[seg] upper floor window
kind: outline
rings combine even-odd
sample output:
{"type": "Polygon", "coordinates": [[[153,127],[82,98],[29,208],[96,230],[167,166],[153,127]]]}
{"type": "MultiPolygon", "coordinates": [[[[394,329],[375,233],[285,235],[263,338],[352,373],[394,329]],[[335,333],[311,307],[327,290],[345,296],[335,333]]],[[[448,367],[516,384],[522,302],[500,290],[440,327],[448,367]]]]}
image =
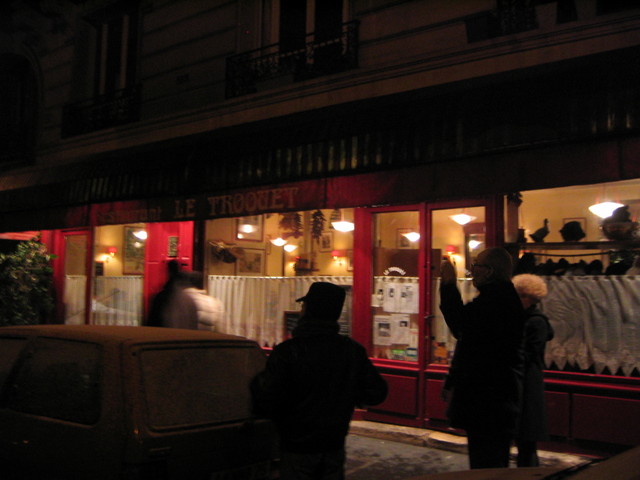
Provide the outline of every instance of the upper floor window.
{"type": "Polygon", "coordinates": [[[280,50],[284,52],[304,49],[307,42],[307,36],[313,33],[315,42],[327,41],[341,36],[342,24],[345,20],[343,0],[280,0],[279,19],[279,38],[280,50]]]}
{"type": "Polygon", "coordinates": [[[32,69],[27,60],[16,55],[0,55],[0,112],[3,112],[0,116],[0,165],[5,165],[24,162],[30,158],[35,133],[36,121],[36,90],[35,77],[32,69]]]}
{"type": "Polygon", "coordinates": [[[86,18],[89,23],[93,28],[95,51],[94,56],[95,60],[93,76],[94,84],[94,96],[109,94],[132,86],[135,82],[137,59],[139,11],[138,2],[122,1],[113,4],[107,8],[93,13],[86,18]]]}

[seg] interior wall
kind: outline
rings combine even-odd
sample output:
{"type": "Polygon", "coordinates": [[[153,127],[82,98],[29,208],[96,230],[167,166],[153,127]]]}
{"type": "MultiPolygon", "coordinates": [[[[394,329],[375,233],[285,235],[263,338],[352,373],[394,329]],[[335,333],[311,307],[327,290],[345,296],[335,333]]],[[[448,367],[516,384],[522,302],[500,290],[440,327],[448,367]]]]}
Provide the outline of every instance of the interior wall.
{"type": "Polygon", "coordinates": [[[528,242],[533,242],[529,235],[542,226],[545,218],[549,220],[549,234],[544,238],[545,242],[563,242],[560,230],[566,221],[577,219],[583,220],[586,226],[584,230],[587,236],[581,241],[593,241],[608,240],[603,235],[600,227],[602,220],[588,210],[589,205],[606,200],[618,202],[630,206],[630,211],[633,219],[637,220],[640,215],[640,180],[632,180],[605,184],[579,186],[522,192],[522,203],[520,207],[519,221],[520,227],[525,229],[525,236],[528,242]]]}

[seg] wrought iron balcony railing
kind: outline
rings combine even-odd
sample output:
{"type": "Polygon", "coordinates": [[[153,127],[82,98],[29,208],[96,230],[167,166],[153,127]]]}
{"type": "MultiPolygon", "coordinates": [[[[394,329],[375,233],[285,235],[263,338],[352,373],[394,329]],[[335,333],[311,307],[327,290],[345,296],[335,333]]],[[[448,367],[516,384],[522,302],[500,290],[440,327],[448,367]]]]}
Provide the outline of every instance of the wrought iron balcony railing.
{"type": "Polygon", "coordinates": [[[336,73],[358,67],[358,21],[353,21],[343,24],[339,35],[328,39],[318,40],[315,33],[308,35],[307,40],[303,48],[284,51],[281,44],[275,44],[262,48],[228,57],[226,67],[226,96],[229,98],[257,92],[262,85],[265,89],[269,82],[283,77],[289,81],[300,81],[314,77],[336,73]]]}
{"type": "Polygon", "coordinates": [[[65,105],[63,109],[62,130],[62,137],[64,138],[138,121],[140,113],[141,93],[141,87],[137,85],[88,100],[72,104],[65,105]]]}

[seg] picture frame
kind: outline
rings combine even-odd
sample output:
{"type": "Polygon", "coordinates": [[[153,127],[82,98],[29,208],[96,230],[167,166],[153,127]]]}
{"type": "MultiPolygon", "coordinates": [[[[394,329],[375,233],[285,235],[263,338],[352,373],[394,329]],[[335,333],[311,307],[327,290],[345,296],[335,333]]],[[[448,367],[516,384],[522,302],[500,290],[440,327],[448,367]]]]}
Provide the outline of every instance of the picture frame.
{"type": "Polygon", "coordinates": [[[243,254],[239,257],[235,263],[235,271],[236,275],[247,276],[260,276],[264,274],[265,262],[265,251],[257,249],[243,249],[243,254]]]}
{"type": "Polygon", "coordinates": [[[404,235],[409,233],[413,230],[410,228],[398,228],[396,235],[396,249],[409,249],[413,248],[412,242],[404,235]]]}
{"type": "Polygon", "coordinates": [[[353,271],[354,267],[353,258],[353,249],[348,249],[347,252],[347,263],[346,270],[349,271],[353,271]]]}
{"type": "Polygon", "coordinates": [[[133,226],[124,226],[123,271],[123,275],[140,275],[144,274],[145,260],[145,240],[138,238],[134,234],[144,228],[133,226]]]}
{"type": "Polygon", "coordinates": [[[333,232],[327,231],[329,232],[322,232],[319,241],[319,252],[329,252],[333,250],[333,232]]]}
{"type": "Polygon", "coordinates": [[[236,240],[263,242],[263,224],[264,220],[262,215],[256,215],[254,216],[250,216],[240,217],[236,219],[236,223],[235,236],[236,240]]]}

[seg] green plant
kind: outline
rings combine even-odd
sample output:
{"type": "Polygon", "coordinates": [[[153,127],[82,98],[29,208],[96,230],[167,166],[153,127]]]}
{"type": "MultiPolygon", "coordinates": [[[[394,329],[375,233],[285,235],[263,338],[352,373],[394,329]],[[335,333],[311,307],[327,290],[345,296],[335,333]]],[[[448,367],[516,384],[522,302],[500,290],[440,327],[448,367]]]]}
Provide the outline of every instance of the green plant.
{"type": "Polygon", "coordinates": [[[13,253],[0,254],[0,326],[34,324],[43,323],[48,314],[52,312],[54,306],[53,291],[53,272],[50,261],[54,256],[48,253],[45,245],[39,242],[39,238],[35,238],[30,241],[20,242],[13,253]]]}

